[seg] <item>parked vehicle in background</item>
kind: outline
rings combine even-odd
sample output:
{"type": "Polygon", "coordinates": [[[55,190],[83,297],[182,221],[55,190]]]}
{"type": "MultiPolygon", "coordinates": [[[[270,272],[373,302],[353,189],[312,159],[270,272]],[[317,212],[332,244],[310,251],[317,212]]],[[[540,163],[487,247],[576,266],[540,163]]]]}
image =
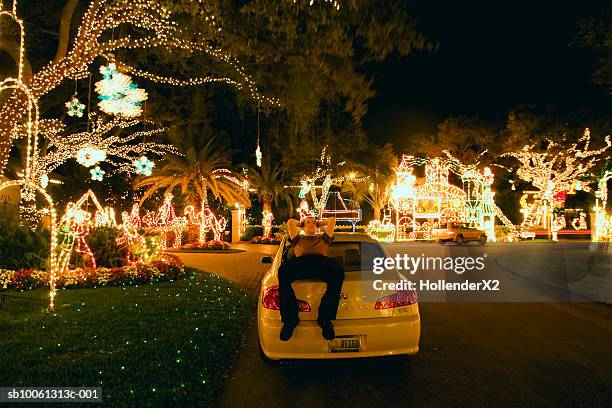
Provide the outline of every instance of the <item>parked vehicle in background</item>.
{"type": "Polygon", "coordinates": [[[448,242],[454,242],[459,245],[472,241],[479,242],[481,245],[485,245],[487,241],[487,237],[485,231],[474,227],[470,227],[469,224],[465,223],[450,222],[433,229],[431,235],[432,239],[441,244],[448,242]]]}

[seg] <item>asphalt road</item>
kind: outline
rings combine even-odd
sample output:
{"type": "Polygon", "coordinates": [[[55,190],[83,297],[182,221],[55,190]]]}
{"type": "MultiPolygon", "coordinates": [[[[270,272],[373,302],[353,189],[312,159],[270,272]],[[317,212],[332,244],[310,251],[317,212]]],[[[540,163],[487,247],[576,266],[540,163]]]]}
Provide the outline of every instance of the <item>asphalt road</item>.
{"type": "MultiPolygon", "coordinates": [[[[433,407],[443,406],[612,407],[612,307],[599,303],[579,303],[566,301],[576,298],[560,288],[537,284],[511,271],[505,271],[496,260],[520,248],[513,246],[495,246],[439,249],[428,245],[404,247],[390,246],[390,252],[415,251],[453,253],[488,253],[488,266],[504,277],[504,282],[515,289],[523,288],[542,298],[537,302],[422,302],[420,306],[422,323],[421,350],[416,356],[404,357],[334,361],[292,361],[276,363],[265,362],[259,355],[256,323],[247,332],[246,344],[219,395],[217,405],[221,407],[368,407],[388,406],[433,407]]],[[[547,244],[530,244],[520,252],[537,259],[547,244]]]]}

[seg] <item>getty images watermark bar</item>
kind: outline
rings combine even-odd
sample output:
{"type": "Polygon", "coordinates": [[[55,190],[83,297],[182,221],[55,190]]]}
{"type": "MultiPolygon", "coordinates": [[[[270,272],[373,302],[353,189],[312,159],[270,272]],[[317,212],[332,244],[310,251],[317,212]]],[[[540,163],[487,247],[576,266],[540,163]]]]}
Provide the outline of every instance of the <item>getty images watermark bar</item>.
{"type": "Polygon", "coordinates": [[[0,403],[13,402],[102,402],[102,389],[98,387],[0,387],[0,403]]]}

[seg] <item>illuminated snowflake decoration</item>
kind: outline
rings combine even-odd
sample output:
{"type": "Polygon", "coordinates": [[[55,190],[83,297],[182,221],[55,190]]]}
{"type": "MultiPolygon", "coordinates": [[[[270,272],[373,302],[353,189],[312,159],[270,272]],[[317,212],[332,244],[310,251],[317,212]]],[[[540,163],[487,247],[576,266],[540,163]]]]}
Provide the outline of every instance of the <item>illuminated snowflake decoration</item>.
{"type": "Polygon", "coordinates": [[[103,76],[102,80],[96,83],[95,89],[99,96],[100,102],[97,104],[102,111],[109,114],[122,116],[128,118],[136,117],[142,114],[141,104],[148,96],[145,90],[138,88],[138,84],[132,83],[131,77],[118,71],[115,64],[112,63],[107,66],[101,66],[100,72],[103,76]]]}
{"type": "Polygon", "coordinates": [[[86,167],[91,167],[102,161],[106,160],[106,152],[89,146],[87,146],[82,148],[77,152],[76,157],[77,162],[82,165],[86,167]]]}
{"type": "Polygon", "coordinates": [[[136,160],[133,164],[135,168],[136,173],[147,176],[150,176],[155,165],[155,163],[147,158],[146,156],[141,156],[140,158],[136,160]]]}
{"type": "Polygon", "coordinates": [[[83,117],[84,109],[85,109],[85,105],[78,100],[75,96],[73,96],[70,101],[66,102],[65,105],[66,106],[68,115],[72,117],[79,117],[79,118],[83,117]]]}
{"type": "Polygon", "coordinates": [[[92,180],[98,181],[102,181],[104,176],[107,173],[98,166],[96,166],[96,167],[90,170],[90,172],[92,180]]]}

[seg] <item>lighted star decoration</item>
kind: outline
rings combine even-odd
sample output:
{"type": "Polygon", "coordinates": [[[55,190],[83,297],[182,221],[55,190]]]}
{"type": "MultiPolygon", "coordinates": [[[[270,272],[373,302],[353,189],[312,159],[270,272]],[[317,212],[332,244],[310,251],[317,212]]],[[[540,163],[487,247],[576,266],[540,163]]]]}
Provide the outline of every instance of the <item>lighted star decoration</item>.
{"type": "Polygon", "coordinates": [[[147,176],[150,176],[155,165],[156,164],[145,156],[142,156],[139,158],[133,163],[136,173],[147,176]]]}
{"type": "Polygon", "coordinates": [[[75,96],[73,96],[70,101],[66,102],[65,105],[67,109],[67,114],[72,117],[79,117],[79,118],[83,117],[84,109],[85,109],[85,105],[78,100],[75,96]]]}
{"type": "Polygon", "coordinates": [[[100,72],[103,76],[102,80],[96,83],[95,89],[99,96],[100,101],[98,105],[103,112],[114,115],[117,115],[129,118],[140,116],[142,113],[141,103],[148,98],[147,92],[142,89],[138,88],[137,84],[133,83],[129,75],[118,72],[114,63],[111,63],[107,66],[101,66],[100,72]]]}
{"type": "Polygon", "coordinates": [[[91,167],[102,161],[106,160],[106,152],[102,150],[96,149],[90,146],[86,146],[77,151],[76,158],[77,162],[82,165],[86,167],[91,167]]]}
{"type": "Polygon", "coordinates": [[[90,170],[90,172],[92,180],[97,181],[102,181],[104,176],[107,173],[98,166],[96,166],[96,167],[90,170]]]}

